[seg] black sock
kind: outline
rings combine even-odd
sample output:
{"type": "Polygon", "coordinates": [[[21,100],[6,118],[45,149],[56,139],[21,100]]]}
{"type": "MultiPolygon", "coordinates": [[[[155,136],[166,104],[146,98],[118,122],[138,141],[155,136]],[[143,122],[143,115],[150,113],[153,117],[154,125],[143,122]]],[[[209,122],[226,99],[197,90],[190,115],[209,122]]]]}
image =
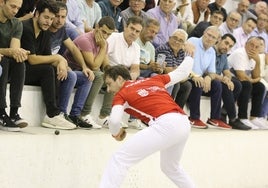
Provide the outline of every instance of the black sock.
{"type": "Polygon", "coordinates": [[[0,116],[5,115],[7,115],[5,109],[6,108],[0,108],[0,116]]]}
{"type": "Polygon", "coordinates": [[[10,110],[10,117],[14,117],[17,113],[18,111],[18,107],[11,107],[10,110]]]}
{"type": "Polygon", "coordinates": [[[235,122],[236,119],[234,118],[235,119],[230,119],[230,122],[235,122]]]}

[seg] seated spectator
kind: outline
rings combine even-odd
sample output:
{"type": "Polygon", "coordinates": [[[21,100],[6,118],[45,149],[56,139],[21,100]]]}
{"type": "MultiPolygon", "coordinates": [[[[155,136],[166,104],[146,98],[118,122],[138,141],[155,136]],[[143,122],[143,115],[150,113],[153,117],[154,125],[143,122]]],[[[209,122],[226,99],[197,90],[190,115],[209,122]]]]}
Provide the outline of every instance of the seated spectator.
{"type": "Polygon", "coordinates": [[[260,14],[257,19],[257,27],[252,31],[251,36],[258,36],[262,37],[265,41],[265,53],[268,53],[268,35],[266,29],[267,26],[268,28],[268,15],[267,13],[265,14],[260,14]]]}
{"type": "Polygon", "coordinates": [[[116,29],[117,31],[121,31],[119,30],[122,29],[121,23],[122,25],[121,19],[122,21],[121,15],[120,17],[121,9],[119,7],[123,0],[99,0],[98,3],[101,9],[102,15],[102,17],[107,16],[109,16],[113,18],[115,23],[116,29]]]}
{"type": "Polygon", "coordinates": [[[209,4],[208,6],[209,10],[210,8],[211,16],[213,12],[216,11],[220,11],[222,12],[224,17],[223,20],[224,21],[226,21],[227,16],[227,12],[225,8],[223,7],[226,2],[226,0],[215,0],[215,2],[209,4]]]}
{"type": "Polygon", "coordinates": [[[267,3],[263,1],[260,1],[256,3],[254,7],[254,9],[249,9],[250,12],[256,16],[256,18],[261,14],[266,14],[268,10],[267,3]]]}
{"type": "Polygon", "coordinates": [[[189,38],[191,37],[195,37],[199,38],[202,37],[203,34],[207,27],[211,26],[215,26],[219,27],[222,24],[224,16],[222,12],[217,10],[213,12],[210,17],[210,21],[209,22],[205,21],[203,21],[197,24],[196,26],[191,33],[190,32],[189,38]]]}
{"type": "Polygon", "coordinates": [[[175,6],[175,0],[160,0],[159,6],[158,6],[147,11],[148,16],[159,21],[160,25],[160,29],[158,33],[155,37],[153,41],[153,45],[156,47],[167,42],[170,36],[178,27],[178,21],[176,16],[172,11],[175,6]]]}
{"type": "Polygon", "coordinates": [[[175,9],[174,11],[177,16],[179,21],[181,22],[182,28],[183,29],[188,33],[190,33],[193,29],[195,26],[195,24],[193,22],[193,15],[192,6],[190,2],[190,0],[177,0],[176,3],[175,9]]]}
{"type": "Polygon", "coordinates": [[[153,76],[157,74],[161,74],[163,71],[163,69],[160,64],[155,61],[155,49],[151,42],[159,31],[160,25],[158,21],[154,19],[149,18],[149,19],[145,21],[144,26],[141,32],[139,37],[136,41],[137,43],[140,47],[140,74],[139,78],[147,78],[153,76]]]}
{"type": "MultiPolygon", "coordinates": [[[[102,128],[102,126],[98,125],[93,117],[91,113],[94,102],[104,82],[103,79],[103,71],[105,67],[109,65],[109,61],[107,53],[108,47],[106,40],[112,33],[115,29],[115,25],[114,21],[112,17],[104,16],[98,23],[93,31],[86,33],[80,36],[74,40],[75,45],[78,47],[82,54],[86,63],[87,67],[94,71],[95,78],[93,81],[92,85],[81,113],[82,119],[93,126],[93,128],[102,128]]],[[[79,65],[77,63],[71,54],[71,51],[67,50],[63,56],[68,60],[70,66],[75,70],[80,69],[79,65]]]]}
{"type": "Polygon", "coordinates": [[[226,33],[233,34],[234,28],[235,30],[238,26],[241,19],[241,15],[237,12],[235,11],[233,11],[229,13],[225,22],[224,22],[219,26],[220,32],[221,30],[221,35],[228,34],[226,33]]]}
{"type": "Polygon", "coordinates": [[[16,17],[21,21],[26,20],[33,17],[34,15],[35,10],[36,6],[36,2],[37,4],[38,0],[23,0],[22,6],[21,7],[15,17],[16,17]]]}
{"type": "MultiPolygon", "coordinates": [[[[131,78],[132,80],[136,80],[140,74],[139,63],[140,65],[140,49],[139,45],[135,42],[138,38],[141,31],[143,27],[143,20],[139,17],[135,16],[128,19],[127,25],[124,27],[124,31],[119,33],[114,33],[107,39],[108,45],[108,54],[110,66],[123,65],[127,67],[130,72],[131,78]]],[[[109,93],[105,91],[102,107],[99,115],[96,122],[103,126],[107,126],[107,120],[110,114],[112,102],[114,95],[113,93],[109,93]]],[[[126,126],[122,121],[122,127],[128,126],[133,127],[137,129],[142,129],[142,124],[136,119],[133,121],[129,121],[126,126]]]]}
{"type": "Polygon", "coordinates": [[[260,39],[256,37],[252,37],[248,39],[244,48],[238,48],[232,53],[228,56],[228,60],[230,68],[232,68],[235,75],[240,81],[242,85],[242,89],[237,101],[238,109],[238,116],[241,122],[253,129],[263,129],[268,127],[266,122],[261,117],[261,110],[263,98],[265,94],[265,86],[259,81],[261,80],[260,73],[260,62],[259,55],[261,44],[260,39]],[[250,117],[248,117],[248,104],[251,97],[251,106],[250,117]]]}
{"type": "Polygon", "coordinates": [[[241,24],[243,23],[249,18],[251,17],[256,19],[256,16],[249,11],[249,7],[250,3],[249,0],[239,0],[239,4],[238,2],[237,7],[234,11],[238,12],[241,16],[241,19],[238,25],[239,26],[243,25],[241,24]]]}
{"type": "MultiPolygon", "coordinates": [[[[122,18],[122,25],[120,26],[124,27],[126,25],[128,18],[135,16],[137,16],[141,17],[145,22],[147,18],[148,19],[147,13],[142,10],[145,6],[145,0],[130,0],[129,3],[129,7],[121,12],[120,15],[122,18]]],[[[122,31],[123,29],[124,28],[119,29],[122,31]]]]}
{"type": "Polygon", "coordinates": [[[51,36],[51,54],[57,54],[59,50],[60,46],[64,45],[70,52],[73,58],[77,64],[79,68],[73,70],[75,71],[68,70],[67,75],[67,79],[60,81],[59,96],[59,107],[60,111],[64,113],[65,118],[73,123],[80,128],[92,128],[92,125],[86,122],[80,118],[81,112],[89,92],[92,82],[94,78],[94,73],[87,67],[83,57],[80,51],[73,42],[66,34],[65,23],[67,15],[67,7],[65,3],[61,2],[56,2],[57,12],[52,24],[49,29],[51,36]],[[67,109],[70,99],[71,94],[74,90],[76,88],[72,106],[69,115],[67,113],[67,109]]]}
{"type": "Polygon", "coordinates": [[[234,30],[233,35],[236,38],[237,42],[233,48],[232,48],[231,52],[238,48],[244,47],[246,42],[250,36],[252,32],[256,27],[257,22],[256,20],[252,18],[248,18],[242,25],[234,30]]]}
{"type": "Polygon", "coordinates": [[[27,121],[20,117],[18,110],[21,105],[21,99],[23,88],[25,76],[25,65],[24,61],[28,60],[28,55],[30,52],[22,48],[21,47],[21,38],[23,30],[21,22],[17,19],[13,17],[15,16],[22,4],[22,1],[18,1],[4,0],[6,1],[1,1],[0,12],[1,27],[0,28],[0,74],[1,72],[0,81],[0,129],[6,131],[20,131],[20,129],[25,127],[28,125],[27,121]],[[10,93],[10,110],[8,115],[6,111],[7,105],[6,98],[7,86],[8,82],[10,85],[9,89],[10,93]]]}
{"type": "Polygon", "coordinates": [[[220,38],[220,32],[217,26],[209,26],[204,32],[202,38],[197,38],[193,37],[187,40],[191,43],[196,47],[194,56],[193,75],[190,81],[192,85],[192,89],[188,99],[190,111],[190,117],[189,117],[191,125],[196,128],[200,128],[204,129],[208,127],[200,118],[200,100],[203,92],[206,96],[210,96],[211,103],[210,114],[210,118],[206,121],[210,126],[223,129],[230,129],[231,127],[227,124],[221,121],[221,114],[220,112],[221,108],[222,86],[221,81],[216,79],[216,63],[215,65],[216,55],[213,47],[220,38]]]}
{"type": "Polygon", "coordinates": [[[260,116],[265,119],[267,119],[268,115],[268,55],[264,53],[265,51],[265,41],[262,37],[258,37],[261,41],[260,40],[261,44],[259,56],[260,58],[260,70],[261,78],[260,82],[264,84],[266,89],[266,93],[264,97],[262,105],[261,112],[260,116]]]}
{"type": "Polygon", "coordinates": [[[209,10],[208,5],[210,1],[211,0],[196,0],[192,2],[192,9],[194,17],[194,24],[197,24],[202,21],[207,21],[209,20],[210,12],[210,8],[209,10]]]}
{"type": "MultiPolygon", "coordinates": [[[[66,22],[66,29],[67,35],[72,39],[70,40],[74,40],[76,37],[85,32],[84,24],[82,20],[81,13],[81,12],[79,9],[79,7],[76,0],[64,0],[62,1],[66,3],[68,10],[68,12],[66,22]]],[[[63,50],[62,52],[64,52],[63,50]]]]}
{"type": "Polygon", "coordinates": [[[48,30],[52,23],[54,19],[57,12],[57,8],[55,2],[44,0],[42,0],[37,3],[35,17],[27,20],[23,21],[23,34],[21,39],[21,43],[22,47],[30,51],[30,54],[26,63],[26,71],[25,84],[30,85],[36,85],[41,86],[43,96],[46,107],[46,115],[42,123],[42,126],[51,128],[62,129],[73,129],[77,126],[66,120],[63,113],[61,113],[56,101],[58,82],[66,79],[68,75],[67,61],[61,56],[57,54],[53,55],[51,53],[50,33],[48,30]]]}
{"type": "Polygon", "coordinates": [[[97,3],[93,0],[79,0],[79,9],[81,13],[81,18],[84,24],[85,33],[86,32],[90,32],[94,27],[95,29],[95,25],[98,23],[102,16],[102,13],[99,4],[97,3]]]}
{"type": "MultiPolygon", "coordinates": [[[[177,29],[170,37],[168,42],[165,44],[163,44],[156,48],[156,56],[159,54],[164,54],[165,56],[165,62],[164,73],[166,74],[176,69],[183,61],[185,57],[185,53],[184,48],[188,35],[185,31],[181,29],[177,29]]],[[[176,97],[176,101],[178,105],[182,108],[183,108],[187,100],[191,90],[191,83],[187,80],[186,80],[181,81],[181,82],[167,88],[168,91],[173,98],[174,100],[176,97]],[[177,97],[178,92],[179,93],[179,97],[177,97]],[[179,92],[182,91],[184,92],[179,92]]]]}
{"type": "MultiPolygon", "coordinates": [[[[228,115],[229,121],[229,125],[234,129],[244,130],[248,130],[252,128],[245,125],[237,118],[236,109],[236,105],[235,105],[242,88],[242,86],[240,82],[237,78],[233,77],[228,65],[227,56],[228,51],[233,47],[236,41],[236,39],[230,34],[224,34],[221,39],[214,47],[214,49],[216,53],[216,78],[214,78],[222,82],[222,94],[223,108],[227,115],[228,115]]],[[[222,121],[227,122],[225,115],[222,114],[222,121]]]]}

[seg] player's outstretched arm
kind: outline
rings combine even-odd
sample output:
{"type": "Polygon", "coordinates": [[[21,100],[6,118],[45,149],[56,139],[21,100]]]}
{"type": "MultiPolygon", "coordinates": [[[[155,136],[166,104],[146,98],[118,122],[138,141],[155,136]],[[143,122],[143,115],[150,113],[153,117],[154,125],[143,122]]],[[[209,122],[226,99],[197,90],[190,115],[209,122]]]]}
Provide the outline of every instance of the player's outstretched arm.
{"type": "Polygon", "coordinates": [[[189,56],[186,56],[183,62],[173,71],[167,74],[170,76],[170,82],[166,85],[168,86],[173,85],[181,81],[186,79],[190,74],[192,72],[193,62],[193,58],[189,56]]]}

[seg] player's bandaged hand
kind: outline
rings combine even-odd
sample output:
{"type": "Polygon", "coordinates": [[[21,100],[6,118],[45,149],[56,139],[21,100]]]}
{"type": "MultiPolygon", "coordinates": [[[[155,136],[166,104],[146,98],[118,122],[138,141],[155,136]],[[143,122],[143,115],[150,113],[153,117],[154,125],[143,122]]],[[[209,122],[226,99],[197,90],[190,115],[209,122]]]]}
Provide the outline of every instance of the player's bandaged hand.
{"type": "Polygon", "coordinates": [[[121,141],[125,138],[127,133],[126,133],[125,129],[121,128],[120,131],[116,136],[112,135],[117,141],[121,141]]]}

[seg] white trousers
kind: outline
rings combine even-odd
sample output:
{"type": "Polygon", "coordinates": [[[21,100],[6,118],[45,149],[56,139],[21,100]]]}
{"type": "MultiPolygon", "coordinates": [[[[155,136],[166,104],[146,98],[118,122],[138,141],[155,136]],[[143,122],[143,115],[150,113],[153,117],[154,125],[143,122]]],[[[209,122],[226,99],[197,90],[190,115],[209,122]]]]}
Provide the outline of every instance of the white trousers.
{"type": "Polygon", "coordinates": [[[180,161],[183,151],[185,145],[190,132],[190,124],[187,116],[177,113],[169,113],[161,116],[155,120],[150,122],[150,126],[140,131],[126,141],[118,151],[114,153],[112,157],[108,163],[101,180],[100,188],[119,188],[125,177],[129,168],[148,156],[160,150],[160,163],[161,169],[167,176],[173,182],[180,188],[195,188],[194,184],[192,181],[183,170],[180,165],[180,161]]]}

